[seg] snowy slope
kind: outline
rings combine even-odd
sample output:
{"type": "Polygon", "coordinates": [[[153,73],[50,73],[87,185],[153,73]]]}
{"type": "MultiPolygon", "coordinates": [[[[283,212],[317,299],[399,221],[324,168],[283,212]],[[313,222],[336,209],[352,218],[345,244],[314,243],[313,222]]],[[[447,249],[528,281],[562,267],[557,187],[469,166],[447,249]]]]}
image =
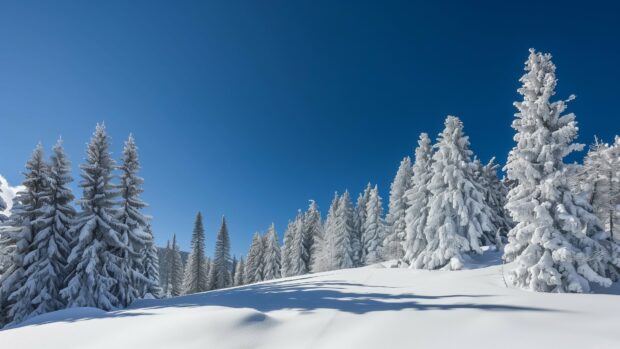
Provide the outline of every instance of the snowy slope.
{"type": "MultiPolygon", "coordinates": [[[[497,264],[498,254],[488,253],[485,258],[471,264],[475,269],[459,271],[422,271],[403,269],[388,269],[378,265],[364,268],[338,271],[285,279],[237,288],[163,300],[142,300],[127,310],[112,312],[81,308],[56,312],[37,317],[18,327],[0,331],[0,348],[64,348],[278,348],[464,348],[620,348],[620,297],[613,294],[545,294],[528,292],[505,287],[502,277],[502,267],[498,265],[485,266],[490,260],[497,264]]],[[[616,286],[607,292],[620,294],[620,287],[616,286]]]]}

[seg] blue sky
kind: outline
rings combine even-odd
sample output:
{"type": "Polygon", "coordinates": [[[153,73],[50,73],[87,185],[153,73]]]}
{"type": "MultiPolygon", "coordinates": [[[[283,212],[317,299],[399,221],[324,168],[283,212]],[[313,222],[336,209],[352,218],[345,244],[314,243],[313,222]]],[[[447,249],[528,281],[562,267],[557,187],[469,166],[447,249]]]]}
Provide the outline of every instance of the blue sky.
{"type": "Polygon", "coordinates": [[[128,134],[132,131],[140,148],[145,180],[144,198],[150,205],[156,239],[161,245],[176,231],[184,248],[188,247],[194,216],[198,209],[204,213],[209,254],[222,214],[228,218],[234,254],[245,253],[255,230],[265,230],[273,220],[281,237],[287,221],[312,198],[317,199],[324,216],[334,191],[350,190],[355,197],[368,181],[378,184],[386,204],[390,182],[403,155],[412,155],[420,131],[437,135],[447,114],[461,116],[475,153],[485,161],[495,154],[503,163],[512,144],[513,103],[529,46],[552,53],[559,72],[558,99],[577,94],[568,110],[576,113],[581,129],[580,140],[589,144],[595,134],[608,140],[620,131],[616,100],[620,94],[620,29],[616,17],[620,9],[614,2],[589,1],[576,4],[533,1],[503,2],[327,1],[152,1],[0,1],[0,171],[13,185],[21,181],[20,173],[35,144],[40,141],[49,149],[61,134],[78,178],[77,165],[84,159],[84,148],[97,122],[105,121],[113,140],[113,154],[118,157],[128,134]]]}

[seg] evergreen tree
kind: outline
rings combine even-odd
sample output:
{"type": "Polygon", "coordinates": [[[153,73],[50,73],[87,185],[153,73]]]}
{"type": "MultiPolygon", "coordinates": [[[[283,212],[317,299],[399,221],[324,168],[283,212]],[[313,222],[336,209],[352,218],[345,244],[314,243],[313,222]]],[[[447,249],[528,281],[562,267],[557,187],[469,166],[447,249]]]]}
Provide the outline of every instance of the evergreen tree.
{"type": "Polygon", "coordinates": [[[230,249],[230,243],[227,225],[224,217],[223,216],[220,230],[219,231],[216,240],[215,249],[210,276],[212,288],[210,289],[218,289],[232,286],[231,264],[230,249]]]}
{"type": "Polygon", "coordinates": [[[435,146],[438,150],[433,154],[432,170],[433,174],[428,185],[432,195],[429,200],[429,210],[425,232],[427,239],[426,249],[419,256],[422,268],[431,269],[444,268],[450,270],[457,270],[462,268],[464,260],[464,254],[473,252],[481,255],[482,251],[480,245],[484,234],[492,234],[496,231],[489,218],[491,214],[490,207],[485,203],[483,190],[475,177],[475,166],[472,161],[468,137],[464,135],[462,122],[457,117],[449,116],[445,122],[445,128],[435,146]]]}
{"type": "Polygon", "coordinates": [[[207,291],[209,286],[208,281],[208,273],[205,254],[205,234],[202,220],[202,216],[200,212],[198,212],[195,220],[191,243],[191,250],[186,264],[183,282],[183,294],[190,294],[207,291]]]}
{"type": "Polygon", "coordinates": [[[234,286],[235,275],[236,273],[238,262],[238,261],[235,255],[233,257],[230,270],[231,274],[232,285],[234,286]]]}
{"type": "Polygon", "coordinates": [[[336,233],[337,212],[340,199],[337,192],[336,192],[330,206],[324,226],[324,233],[322,241],[321,241],[315,256],[313,264],[313,271],[318,272],[332,270],[336,269],[335,263],[336,249],[335,251],[337,234],[336,233]]]}
{"type": "Polygon", "coordinates": [[[160,281],[160,285],[162,289],[162,297],[166,298],[170,298],[170,277],[172,249],[171,245],[170,240],[168,240],[159,261],[160,269],[159,267],[160,281]]]}
{"type": "Polygon", "coordinates": [[[289,221],[284,236],[283,244],[281,250],[281,275],[286,277],[294,275],[292,265],[292,252],[294,241],[295,229],[295,225],[293,221],[289,221]]]}
{"type": "Polygon", "coordinates": [[[433,153],[430,139],[426,133],[422,133],[419,138],[418,142],[418,146],[415,151],[416,158],[413,167],[413,173],[411,187],[405,194],[408,205],[405,218],[406,226],[406,238],[403,246],[405,251],[404,260],[413,268],[421,268],[423,265],[423,259],[418,259],[421,253],[426,247],[428,240],[425,234],[425,229],[427,221],[429,209],[429,200],[431,196],[429,185],[432,175],[432,159],[433,153]]]}
{"type": "Polygon", "coordinates": [[[40,143],[35,149],[30,160],[26,164],[25,178],[23,183],[24,189],[17,194],[9,224],[13,228],[8,232],[15,244],[15,249],[12,256],[12,264],[7,272],[0,281],[0,302],[3,306],[0,310],[0,318],[4,322],[20,322],[31,316],[58,309],[63,305],[57,294],[60,286],[57,276],[62,277],[64,272],[67,244],[63,236],[56,235],[49,229],[52,194],[50,180],[50,170],[44,159],[43,148],[40,143]],[[61,244],[56,248],[56,242],[61,244]]]}
{"type": "Polygon", "coordinates": [[[169,277],[170,283],[168,287],[168,292],[170,296],[175,297],[183,294],[184,289],[183,285],[184,281],[184,268],[182,259],[179,247],[176,240],[176,234],[174,234],[172,244],[170,259],[170,264],[169,277]]]}
{"type": "Polygon", "coordinates": [[[4,211],[7,209],[7,205],[2,196],[2,188],[0,184],[0,225],[5,222],[8,218],[7,215],[5,215],[3,211],[4,211]]]}
{"type": "Polygon", "coordinates": [[[566,167],[562,159],[573,151],[582,149],[582,145],[573,143],[578,131],[574,114],[564,114],[568,101],[550,101],[556,86],[555,67],[549,54],[536,53],[532,48],[526,64],[526,72],[520,80],[523,85],[518,91],[524,99],[515,103],[518,112],[512,126],[516,131],[515,139],[516,144],[510,153],[506,167],[508,178],[517,182],[516,186],[509,191],[507,207],[516,225],[508,234],[508,244],[505,248],[505,260],[515,261],[515,268],[510,271],[509,279],[514,285],[534,291],[553,292],[589,292],[591,282],[609,287],[612,278],[616,278],[620,261],[617,254],[618,247],[603,230],[589,203],[569,190],[566,167]]]}
{"type": "Polygon", "coordinates": [[[152,281],[147,277],[143,258],[145,251],[152,242],[152,235],[146,232],[149,218],[140,212],[147,205],[140,199],[140,195],[143,191],[142,187],[144,180],[136,174],[140,170],[137,148],[133,137],[130,133],[123,150],[122,164],[118,167],[121,171],[119,190],[121,198],[120,208],[117,218],[124,226],[119,232],[125,247],[121,252],[123,257],[121,266],[123,273],[128,274],[130,278],[124,278],[116,284],[117,294],[121,297],[121,303],[127,305],[136,299],[144,297],[146,290],[152,285],[152,281]]]}
{"type": "Polygon", "coordinates": [[[507,189],[504,184],[497,176],[497,170],[498,166],[495,162],[495,158],[492,158],[487,165],[479,167],[480,175],[479,182],[483,190],[485,201],[491,209],[491,214],[490,219],[492,224],[496,230],[495,234],[486,234],[487,245],[495,244],[500,246],[504,243],[501,240],[506,238],[508,232],[512,227],[513,223],[505,207],[507,194],[507,189]]]}
{"type": "Polygon", "coordinates": [[[305,236],[305,232],[303,216],[300,209],[298,210],[292,229],[292,241],[289,258],[290,258],[290,272],[288,276],[302,275],[309,272],[306,262],[309,257],[309,252],[304,244],[305,236]]]}
{"type": "Polygon", "coordinates": [[[146,244],[141,252],[141,259],[143,266],[144,273],[143,276],[148,282],[142,284],[143,288],[140,293],[140,297],[155,298],[160,298],[163,292],[160,286],[159,259],[157,252],[157,248],[155,244],[153,235],[150,224],[145,227],[145,233],[149,238],[145,240],[146,244]]]}
{"type": "Polygon", "coordinates": [[[366,204],[368,201],[372,187],[370,183],[368,183],[364,191],[359,194],[354,212],[354,234],[352,242],[355,257],[354,262],[355,265],[358,266],[362,265],[361,259],[362,257],[362,240],[363,228],[365,223],[366,217],[366,204]]]}
{"type": "Polygon", "coordinates": [[[281,272],[281,250],[278,241],[277,232],[276,232],[274,224],[272,223],[264,237],[264,280],[277,279],[281,277],[280,270],[281,272]]]}
{"type": "Polygon", "coordinates": [[[264,280],[264,249],[263,240],[258,232],[256,232],[253,238],[252,242],[247,258],[245,268],[244,283],[249,284],[259,282],[264,280]]]}
{"type": "Polygon", "coordinates": [[[351,268],[355,266],[355,247],[353,242],[355,233],[353,228],[354,226],[354,213],[350,198],[348,191],[345,191],[338,204],[338,208],[336,212],[335,233],[335,246],[334,263],[335,269],[340,269],[351,268]]]}
{"type": "Polygon", "coordinates": [[[72,229],[75,233],[71,244],[73,247],[68,259],[70,271],[67,285],[61,292],[69,307],[95,307],[107,310],[128,305],[126,294],[120,293],[117,284],[127,285],[129,276],[123,268],[123,252],[128,248],[120,233],[125,227],[117,218],[116,199],[119,194],[115,189],[112,182],[115,163],[109,152],[109,139],[103,124],[98,124],[88,146],[86,163],[80,166],[82,172],[80,186],[83,190],[82,198],[79,202],[82,210],[76,219],[72,229]]]}
{"type": "Polygon", "coordinates": [[[388,214],[386,218],[386,223],[387,227],[385,240],[383,244],[383,257],[385,260],[394,259],[401,259],[404,255],[404,251],[402,245],[405,239],[406,233],[406,226],[405,217],[408,206],[405,194],[411,187],[413,172],[411,161],[409,157],[405,157],[401,162],[398,170],[390,188],[390,193],[388,214]]]}
{"type": "Polygon", "coordinates": [[[606,231],[610,232],[610,237],[620,237],[620,138],[616,136],[616,142],[611,146],[596,140],[594,145],[591,146],[589,152],[584,160],[584,164],[578,175],[578,181],[590,204],[594,209],[597,216],[601,221],[606,231]]]}
{"type": "Polygon", "coordinates": [[[308,262],[307,269],[309,271],[313,270],[316,257],[320,251],[320,247],[324,238],[324,234],[323,225],[321,219],[321,214],[315,201],[311,199],[308,209],[304,215],[304,227],[306,232],[306,236],[312,236],[312,241],[310,249],[309,247],[310,254],[310,258],[308,262]]]}
{"type": "Polygon", "coordinates": [[[240,286],[244,284],[245,278],[245,273],[244,275],[245,269],[245,262],[242,256],[240,259],[236,267],[235,274],[234,282],[234,286],[240,286]]]}
{"type": "Polygon", "coordinates": [[[382,200],[378,192],[378,187],[376,186],[371,190],[368,202],[366,204],[366,218],[363,229],[362,240],[362,257],[361,261],[365,266],[379,262],[382,258],[380,254],[381,244],[385,234],[385,223],[382,218],[383,214],[382,200]]]}

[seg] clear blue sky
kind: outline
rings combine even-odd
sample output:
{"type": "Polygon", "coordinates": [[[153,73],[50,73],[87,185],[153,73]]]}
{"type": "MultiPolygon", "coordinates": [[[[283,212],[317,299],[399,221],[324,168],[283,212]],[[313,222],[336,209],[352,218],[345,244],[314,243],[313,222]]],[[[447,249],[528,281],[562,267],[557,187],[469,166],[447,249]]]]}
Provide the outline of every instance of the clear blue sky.
{"type": "Polygon", "coordinates": [[[77,165],[83,160],[85,146],[97,121],[105,121],[113,139],[113,153],[118,158],[127,135],[133,131],[141,152],[145,192],[158,244],[162,244],[176,231],[184,248],[188,247],[195,211],[204,212],[208,254],[212,252],[214,237],[223,213],[228,218],[234,254],[245,253],[255,230],[265,230],[273,220],[281,237],[287,221],[312,198],[317,200],[324,216],[334,191],[350,190],[355,197],[368,181],[378,183],[386,204],[389,184],[403,155],[412,155],[420,131],[436,136],[447,113],[462,117],[474,151],[485,161],[494,154],[503,163],[512,144],[513,103],[529,46],[553,53],[558,69],[560,99],[577,94],[569,109],[577,114],[583,142],[590,143],[595,133],[608,140],[620,130],[617,102],[620,94],[620,27],[617,18],[620,8],[613,2],[589,1],[571,5],[566,2],[508,1],[471,2],[359,1],[151,1],[0,1],[0,171],[13,185],[20,181],[23,165],[39,140],[49,149],[61,134],[78,176],[77,165]]]}

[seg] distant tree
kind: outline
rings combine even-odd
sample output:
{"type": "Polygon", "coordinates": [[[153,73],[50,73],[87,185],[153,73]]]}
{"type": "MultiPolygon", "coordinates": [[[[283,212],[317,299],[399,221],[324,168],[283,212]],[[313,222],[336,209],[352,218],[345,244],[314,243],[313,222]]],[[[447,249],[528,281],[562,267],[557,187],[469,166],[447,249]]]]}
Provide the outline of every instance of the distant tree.
{"type": "Polygon", "coordinates": [[[227,225],[224,217],[223,216],[221,226],[216,239],[215,250],[210,273],[211,285],[212,285],[211,289],[218,289],[232,286],[231,264],[230,249],[230,243],[227,225]]]}
{"type": "Polygon", "coordinates": [[[264,247],[263,240],[258,232],[254,234],[254,235],[250,249],[247,258],[245,268],[244,283],[249,284],[259,282],[264,280],[264,247]]]}
{"type": "Polygon", "coordinates": [[[312,236],[312,241],[311,246],[309,249],[310,253],[310,257],[307,262],[307,270],[309,271],[313,270],[313,265],[320,250],[320,246],[324,238],[324,227],[321,218],[321,214],[315,201],[311,199],[309,206],[303,217],[303,225],[306,232],[306,236],[312,236]]]}
{"type": "Polygon", "coordinates": [[[401,162],[398,170],[390,188],[389,207],[388,213],[386,219],[386,235],[383,244],[383,257],[385,260],[396,259],[401,259],[404,255],[402,244],[405,240],[406,234],[406,225],[405,218],[408,205],[405,194],[411,187],[413,172],[411,161],[409,157],[405,157],[401,162]]]}
{"type": "Polygon", "coordinates": [[[381,245],[385,235],[385,223],[383,219],[383,210],[381,197],[379,196],[378,187],[376,186],[371,190],[369,198],[366,204],[366,219],[364,223],[362,238],[362,243],[363,247],[362,252],[362,263],[365,265],[375,264],[383,259],[380,253],[381,245]]]}
{"type": "Polygon", "coordinates": [[[334,263],[335,269],[342,269],[355,267],[355,247],[353,242],[355,233],[353,228],[354,224],[354,216],[353,209],[348,191],[345,191],[339,201],[336,213],[335,232],[336,236],[334,241],[335,245],[334,263]]]}
{"type": "Polygon", "coordinates": [[[309,251],[304,243],[306,231],[304,227],[303,213],[299,209],[293,224],[292,237],[292,242],[290,252],[290,272],[287,276],[303,275],[309,272],[306,262],[309,257],[309,251]]]}
{"type": "Polygon", "coordinates": [[[244,275],[245,269],[245,262],[243,258],[244,257],[240,257],[239,261],[237,264],[235,274],[234,282],[234,286],[240,286],[244,284],[245,284],[245,273],[244,275]]]}
{"type": "Polygon", "coordinates": [[[293,275],[292,256],[292,252],[296,230],[295,221],[289,221],[284,236],[283,244],[281,248],[281,275],[285,277],[293,275]]]}
{"type": "Polygon", "coordinates": [[[118,219],[116,198],[120,195],[112,183],[115,164],[109,151],[109,139],[103,124],[98,124],[87,148],[87,160],[80,167],[82,171],[80,186],[84,190],[79,204],[82,209],[75,221],[72,229],[75,233],[71,244],[73,247],[68,259],[71,272],[66,286],[61,292],[69,307],[96,307],[106,310],[127,306],[127,297],[119,292],[118,284],[127,284],[129,277],[124,268],[123,252],[128,248],[127,241],[122,239],[121,232],[126,227],[118,219]]]}
{"type": "Polygon", "coordinates": [[[159,298],[163,296],[163,292],[160,286],[159,259],[152,231],[150,225],[147,225],[144,231],[148,238],[144,247],[141,252],[141,259],[143,266],[143,276],[148,282],[141,284],[143,288],[140,293],[141,297],[145,297],[150,298],[150,297],[159,298]]]}
{"type": "Polygon", "coordinates": [[[202,220],[202,216],[200,212],[198,212],[195,220],[191,243],[191,250],[186,264],[183,282],[183,294],[190,294],[207,291],[208,289],[208,273],[205,254],[205,234],[202,220]]]}
{"type": "MultiPolygon", "coordinates": [[[[338,236],[337,231],[337,213],[340,200],[338,193],[335,193],[331,204],[328,213],[324,226],[324,233],[323,238],[318,247],[313,263],[313,271],[318,272],[338,269],[335,264],[336,258],[336,240],[338,236]]],[[[286,231],[290,230],[291,223],[286,231]]],[[[286,234],[285,236],[285,245],[286,243],[286,234]]]]}
{"type": "Polygon", "coordinates": [[[169,277],[170,283],[168,287],[168,292],[170,296],[174,297],[183,294],[184,288],[183,289],[184,277],[184,268],[182,259],[179,247],[176,240],[176,234],[174,234],[169,259],[170,257],[170,264],[169,277]]]}
{"type": "MultiPolygon", "coordinates": [[[[423,265],[423,260],[418,258],[426,246],[431,237],[427,238],[425,232],[429,209],[429,200],[432,195],[429,188],[429,184],[432,177],[432,157],[433,153],[430,139],[426,133],[422,133],[419,138],[418,142],[418,146],[415,151],[416,158],[413,167],[413,173],[411,187],[405,194],[408,205],[405,218],[406,226],[406,238],[403,246],[405,253],[403,260],[413,268],[421,268],[423,265]]],[[[429,230],[428,233],[433,234],[429,230]]]]}
{"type": "Polygon", "coordinates": [[[363,192],[359,194],[354,211],[354,221],[353,225],[354,232],[352,241],[352,245],[354,252],[354,264],[358,266],[362,265],[361,259],[362,257],[362,240],[363,228],[365,223],[366,217],[366,204],[368,201],[372,187],[369,182],[363,192]]]}
{"type": "Polygon", "coordinates": [[[264,280],[276,279],[281,277],[281,250],[278,241],[277,232],[276,232],[274,224],[272,223],[264,237],[264,280]]]}

